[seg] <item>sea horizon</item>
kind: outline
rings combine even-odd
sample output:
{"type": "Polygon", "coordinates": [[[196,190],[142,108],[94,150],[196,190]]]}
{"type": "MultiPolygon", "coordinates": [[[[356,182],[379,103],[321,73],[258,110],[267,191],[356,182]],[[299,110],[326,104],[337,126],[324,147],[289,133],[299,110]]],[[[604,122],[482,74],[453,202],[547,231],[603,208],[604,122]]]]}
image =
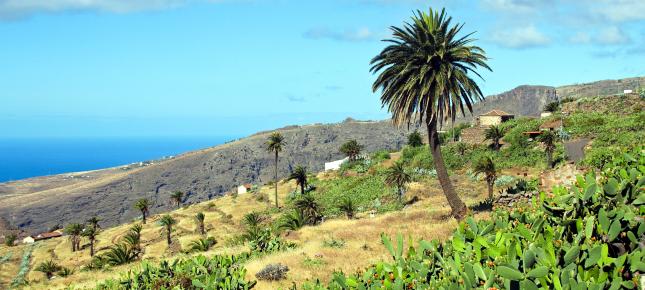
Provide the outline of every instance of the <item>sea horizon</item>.
{"type": "Polygon", "coordinates": [[[238,139],[239,136],[126,136],[122,137],[0,137],[0,183],[8,182],[42,176],[54,175],[75,172],[97,170],[152,160],[156,160],[192,151],[215,146],[238,139]]]}

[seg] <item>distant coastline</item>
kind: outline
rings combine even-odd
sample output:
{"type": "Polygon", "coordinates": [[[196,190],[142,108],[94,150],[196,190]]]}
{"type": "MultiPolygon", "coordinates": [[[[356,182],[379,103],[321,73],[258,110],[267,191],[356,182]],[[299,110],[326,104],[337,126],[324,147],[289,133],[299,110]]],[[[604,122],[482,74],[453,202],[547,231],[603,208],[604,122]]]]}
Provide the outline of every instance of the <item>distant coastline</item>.
{"type": "Polygon", "coordinates": [[[0,183],[42,176],[88,171],[148,162],[163,159],[190,151],[216,146],[238,139],[240,136],[200,136],[198,137],[124,137],[102,138],[0,138],[0,183]]]}

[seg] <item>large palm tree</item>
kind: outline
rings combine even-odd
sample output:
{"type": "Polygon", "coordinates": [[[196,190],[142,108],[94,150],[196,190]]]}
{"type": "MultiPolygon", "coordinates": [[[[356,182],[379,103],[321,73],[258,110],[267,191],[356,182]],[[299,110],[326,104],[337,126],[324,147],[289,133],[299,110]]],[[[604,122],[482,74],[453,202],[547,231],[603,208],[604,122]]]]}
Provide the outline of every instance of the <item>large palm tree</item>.
{"type": "Polygon", "coordinates": [[[298,166],[297,166],[293,172],[290,175],[288,180],[296,180],[296,184],[300,186],[301,192],[304,196],[305,190],[305,188],[307,184],[307,172],[306,167],[298,166]]]}
{"type": "Polygon", "coordinates": [[[394,186],[397,188],[398,199],[401,203],[403,194],[404,193],[406,184],[412,181],[411,175],[406,172],[404,166],[403,162],[395,162],[392,167],[389,168],[386,172],[386,176],[385,181],[387,185],[394,186]]]}
{"type": "Polygon", "coordinates": [[[80,236],[84,228],[83,224],[73,223],[71,224],[70,224],[64,229],[64,233],[67,234],[72,245],[72,252],[74,252],[80,249],[80,236]]]}
{"type": "Polygon", "coordinates": [[[172,226],[176,224],[176,220],[169,215],[164,215],[159,221],[159,223],[163,228],[166,235],[167,240],[167,244],[170,245],[172,242],[171,238],[172,226]]]}
{"type": "Polygon", "coordinates": [[[266,148],[268,152],[275,154],[274,171],[275,175],[274,179],[275,191],[274,195],[275,199],[275,204],[278,208],[278,168],[279,152],[281,152],[285,144],[283,136],[278,132],[273,132],[269,137],[266,143],[266,148]]]}
{"type": "Polygon", "coordinates": [[[492,142],[492,146],[494,150],[499,150],[500,148],[500,141],[504,136],[504,130],[499,126],[492,125],[484,131],[485,136],[485,140],[491,140],[492,142]]]}
{"type": "Polygon", "coordinates": [[[179,208],[182,202],[182,201],[184,194],[184,193],[180,191],[176,191],[172,193],[171,194],[170,196],[172,200],[176,202],[177,208],[179,208]]]}
{"type": "Polygon", "coordinates": [[[149,212],[150,202],[148,199],[144,198],[143,199],[139,199],[135,204],[134,207],[138,209],[142,214],[142,223],[145,224],[146,224],[146,217],[149,212]]]}
{"type": "Polygon", "coordinates": [[[97,229],[99,229],[101,228],[99,224],[100,221],[102,220],[95,216],[90,218],[85,222],[88,224],[88,225],[97,229]]]}
{"type": "Polygon", "coordinates": [[[93,257],[95,252],[94,249],[96,238],[100,230],[99,228],[91,224],[90,224],[81,232],[81,236],[86,237],[88,240],[90,244],[90,256],[92,256],[93,257]]]}
{"type": "Polygon", "coordinates": [[[547,166],[552,169],[553,165],[553,152],[555,151],[556,147],[556,142],[558,141],[558,137],[554,131],[546,131],[542,132],[538,139],[545,147],[545,151],[547,166]]]}
{"type": "Polygon", "coordinates": [[[430,9],[428,13],[417,11],[409,23],[405,23],[403,28],[391,27],[393,38],[388,40],[391,44],[371,60],[371,73],[380,72],[373,85],[373,91],[382,90],[381,102],[392,114],[393,122],[398,125],[413,123],[417,121],[425,123],[428,133],[429,148],[433,157],[438,178],[452,210],[452,215],[460,219],[466,214],[466,207],[457,194],[451,182],[441,154],[440,142],[436,127],[449,119],[453,121],[459,113],[465,115],[466,110],[472,113],[472,106],[475,101],[483,99],[483,94],[472,76],[481,77],[476,69],[480,67],[491,70],[486,63],[487,57],[482,49],[471,44],[470,34],[458,36],[464,24],[451,25],[452,18],[446,15],[445,11],[438,12],[430,9]]]}
{"type": "Polygon", "coordinates": [[[488,188],[488,198],[491,202],[493,199],[493,190],[494,184],[497,178],[497,171],[494,162],[490,156],[484,156],[479,159],[474,163],[473,168],[473,172],[475,175],[482,174],[484,175],[488,188]]]}

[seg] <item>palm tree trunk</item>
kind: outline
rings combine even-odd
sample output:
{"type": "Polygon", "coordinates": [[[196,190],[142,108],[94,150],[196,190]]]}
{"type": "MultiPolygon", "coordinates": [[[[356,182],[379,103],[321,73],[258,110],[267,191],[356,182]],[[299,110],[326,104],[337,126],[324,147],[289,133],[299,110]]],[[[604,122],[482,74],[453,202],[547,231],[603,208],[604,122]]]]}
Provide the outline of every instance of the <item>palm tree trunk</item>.
{"type": "Polygon", "coordinates": [[[171,228],[169,227],[167,227],[167,243],[169,246],[172,242],[171,237],[171,228]]]}
{"type": "Polygon", "coordinates": [[[494,182],[488,182],[488,198],[491,202],[493,200],[493,196],[494,192],[493,193],[494,187],[494,182]]]}
{"type": "Polygon", "coordinates": [[[466,215],[466,207],[457,194],[452,185],[441,153],[440,142],[437,130],[437,125],[436,118],[434,118],[429,122],[427,122],[429,148],[433,157],[435,168],[437,172],[437,178],[438,178],[444,193],[447,199],[452,211],[451,213],[453,217],[460,220],[466,215]]]}
{"type": "Polygon", "coordinates": [[[275,199],[275,204],[276,208],[279,207],[278,204],[278,151],[275,151],[275,171],[274,169],[275,175],[274,181],[275,183],[275,191],[274,195],[275,199]]]}
{"type": "Polygon", "coordinates": [[[205,230],[204,223],[202,222],[200,222],[200,232],[203,236],[205,234],[205,230]]]}
{"type": "Polygon", "coordinates": [[[93,258],[94,254],[94,239],[90,239],[90,256],[92,256],[93,258]]]}
{"type": "Polygon", "coordinates": [[[551,150],[546,149],[548,150],[546,150],[547,165],[550,169],[551,168],[553,167],[552,160],[552,154],[551,150]]]}
{"type": "Polygon", "coordinates": [[[305,182],[301,183],[300,188],[301,186],[301,195],[304,195],[305,191],[305,187],[304,183],[305,182]]]}

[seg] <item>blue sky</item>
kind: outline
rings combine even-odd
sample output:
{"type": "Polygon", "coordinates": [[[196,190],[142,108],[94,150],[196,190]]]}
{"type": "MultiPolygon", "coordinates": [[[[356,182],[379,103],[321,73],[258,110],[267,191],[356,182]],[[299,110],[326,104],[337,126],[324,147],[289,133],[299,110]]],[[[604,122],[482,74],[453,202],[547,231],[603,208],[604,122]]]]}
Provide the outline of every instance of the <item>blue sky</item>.
{"type": "Polygon", "coordinates": [[[476,31],[477,44],[487,50],[493,72],[486,72],[480,84],[487,95],[503,92],[521,84],[558,85],[645,75],[645,0],[558,1],[552,0],[417,1],[413,0],[275,0],[219,0],[0,0],[0,137],[99,136],[218,136],[242,135],[290,124],[339,121],[349,116],[361,119],[383,119],[389,115],[381,109],[378,96],[370,91],[374,76],[369,73],[369,60],[385,46],[380,40],[389,37],[388,27],[408,20],[414,10],[445,6],[456,22],[465,22],[464,32],[476,31]]]}

